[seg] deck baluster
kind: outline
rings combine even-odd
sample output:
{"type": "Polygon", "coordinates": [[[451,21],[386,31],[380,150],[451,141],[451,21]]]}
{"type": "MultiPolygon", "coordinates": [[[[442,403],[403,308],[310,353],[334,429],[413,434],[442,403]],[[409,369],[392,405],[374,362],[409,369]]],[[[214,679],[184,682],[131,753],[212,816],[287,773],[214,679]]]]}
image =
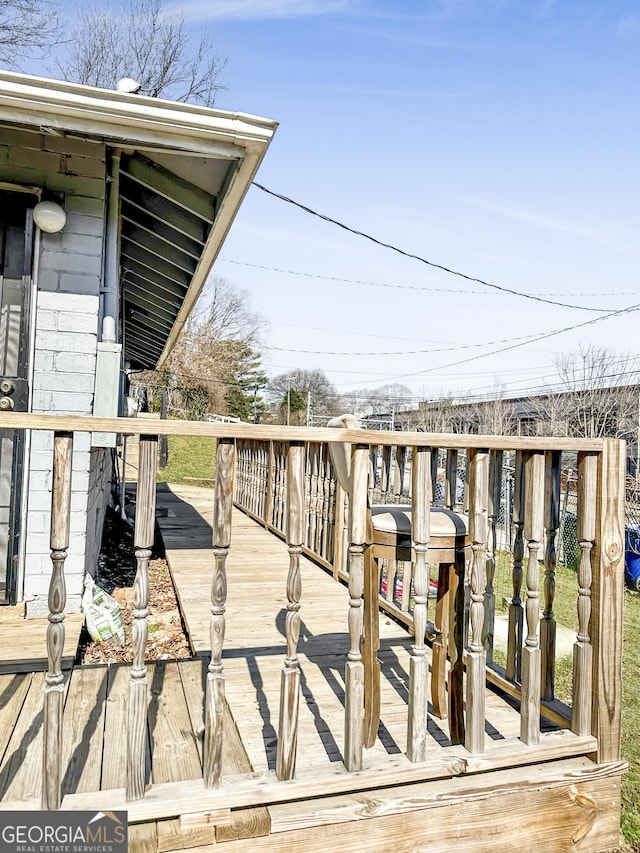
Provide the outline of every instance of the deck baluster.
{"type": "MultiPolygon", "coordinates": [[[[447,563],[439,562],[438,567],[437,592],[434,620],[435,629],[439,632],[433,641],[432,650],[432,664],[431,697],[434,715],[442,719],[446,719],[448,715],[448,705],[445,687],[446,681],[446,665],[450,624],[450,592],[452,581],[452,570],[454,563],[447,563]]],[[[438,493],[442,495],[443,505],[448,506],[447,502],[450,492],[445,473],[445,481],[438,480],[438,471],[439,453],[438,449],[432,449],[431,468],[431,477],[432,489],[438,488],[438,493]],[[438,482],[442,482],[442,490],[437,486],[438,482]]]]}
{"type": "Polygon", "coordinates": [[[271,525],[273,520],[275,485],[274,471],[275,467],[274,442],[269,440],[268,445],[268,452],[266,483],[266,492],[265,513],[264,520],[267,525],[271,525]]]}
{"type": "Polygon", "coordinates": [[[47,644],[48,666],[44,681],[43,765],[41,803],[43,810],[59,809],[61,801],[62,757],[62,734],[64,695],[64,678],[61,667],[65,638],[64,615],[66,596],[64,569],[69,541],[73,439],[72,433],[56,432],[54,436],[53,459],[53,479],[50,536],[52,571],[48,592],[49,622],[47,630],[47,644]]]}
{"type": "Polygon", "coordinates": [[[503,458],[503,451],[491,450],[489,460],[488,525],[489,523],[486,569],[487,578],[485,592],[483,642],[486,653],[487,663],[491,664],[493,660],[495,614],[495,593],[493,584],[495,576],[497,551],[497,524],[500,512],[503,458]]]}
{"type": "Polygon", "coordinates": [[[580,453],[578,457],[578,506],[577,533],[580,551],[580,559],[578,571],[579,594],[577,603],[578,631],[573,653],[573,705],[572,730],[579,736],[591,733],[592,674],[592,661],[593,653],[589,629],[591,614],[592,561],[591,556],[596,534],[596,503],[593,499],[597,486],[597,458],[595,454],[580,453]]]}
{"type": "Polygon", "coordinates": [[[544,583],[544,607],[543,616],[540,627],[541,665],[541,698],[548,701],[554,699],[555,689],[556,623],[553,607],[555,596],[555,574],[557,562],[556,542],[559,523],[561,463],[561,451],[548,451],[546,455],[545,474],[545,531],[546,539],[544,559],[545,572],[544,583]]]}
{"type": "Polygon", "coordinates": [[[392,447],[389,445],[384,445],[382,448],[381,484],[380,485],[382,501],[384,503],[390,503],[391,480],[392,447]]]}
{"type": "Polygon", "coordinates": [[[297,745],[300,684],[300,671],[297,650],[300,628],[300,608],[301,586],[300,558],[305,532],[304,494],[305,450],[303,443],[291,442],[288,453],[288,491],[287,510],[288,522],[287,539],[290,562],[287,583],[287,610],[285,624],[287,651],[281,678],[279,726],[276,775],[281,780],[293,778],[295,772],[297,745]]]}
{"type": "Polygon", "coordinates": [[[524,529],[528,555],[526,580],[527,590],[525,610],[527,629],[527,634],[522,652],[522,672],[521,741],[532,746],[539,742],[540,730],[539,720],[540,714],[540,661],[541,655],[538,638],[539,614],[539,570],[538,561],[543,539],[545,457],[543,451],[526,452],[525,459],[525,506],[524,529]]]}
{"type": "Polygon", "coordinates": [[[310,477],[309,488],[309,522],[307,543],[309,548],[315,551],[318,519],[318,500],[319,478],[319,452],[320,448],[319,444],[315,443],[309,445],[309,456],[310,460],[309,473],[310,477]]]}
{"type": "Polygon", "coordinates": [[[361,770],[364,739],[364,666],[360,645],[364,621],[363,604],[365,551],[367,547],[367,526],[368,446],[358,444],[353,447],[352,456],[350,500],[349,591],[349,607],[348,622],[350,645],[345,673],[345,733],[344,762],[347,769],[351,771],[361,770]]]}
{"type": "Polygon", "coordinates": [[[225,616],[227,589],[226,562],[231,542],[232,500],[235,460],[235,447],[233,439],[221,438],[218,442],[216,457],[216,473],[213,536],[213,552],[215,564],[211,592],[210,640],[211,646],[211,656],[206,679],[204,757],[204,782],[206,789],[219,786],[222,767],[223,721],[225,698],[222,652],[225,630],[225,616]]]}
{"type": "Polygon", "coordinates": [[[333,556],[333,577],[337,580],[341,572],[345,571],[345,543],[347,539],[346,508],[346,494],[340,483],[336,477],[335,494],[334,523],[333,556]]]}
{"type": "Polygon", "coordinates": [[[486,583],[487,512],[488,498],[488,468],[489,456],[486,451],[471,449],[469,453],[469,533],[472,555],[470,599],[470,628],[469,647],[467,655],[467,698],[466,702],[467,714],[465,740],[465,746],[471,753],[480,753],[484,751],[485,722],[485,681],[486,655],[482,640],[484,621],[484,594],[486,583]]]}
{"type": "Polygon", "coordinates": [[[521,594],[523,574],[524,544],[523,490],[524,486],[524,455],[522,451],[517,451],[515,458],[514,487],[512,518],[515,531],[514,535],[513,552],[512,583],[513,591],[508,613],[508,630],[506,675],[509,680],[520,683],[521,677],[521,670],[524,621],[521,594]]]}
{"type": "MultiPolygon", "coordinates": [[[[450,738],[453,744],[463,744],[465,739],[463,700],[464,661],[463,656],[464,639],[465,593],[464,581],[465,569],[465,555],[462,549],[456,553],[456,561],[452,566],[448,566],[449,577],[442,603],[443,607],[448,604],[449,611],[448,617],[443,614],[442,623],[448,627],[447,642],[450,663],[448,686],[448,713],[450,724],[450,738]]],[[[449,449],[446,456],[445,507],[454,510],[457,504],[458,464],[458,450],[449,449]]],[[[434,653],[438,654],[436,641],[434,641],[434,653]]],[[[436,624],[438,624],[437,609],[436,604],[436,624]]]]}
{"type": "Polygon", "coordinates": [[[406,446],[396,447],[394,474],[394,481],[393,485],[394,497],[394,503],[399,505],[402,501],[402,497],[404,485],[404,479],[406,467],[406,446]]]}
{"type": "Polygon", "coordinates": [[[377,465],[380,448],[378,445],[371,445],[369,449],[369,473],[368,496],[369,504],[371,505],[377,502],[375,493],[378,483],[378,478],[377,465]]]}
{"type": "Polygon", "coordinates": [[[322,493],[323,497],[322,508],[322,533],[320,545],[320,554],[325,560],[329,560],[330,553],[331,533],[331,509],[332,491],[331,470],[327,446],[323,444],[323,455],[322,480],[323,484],[322,493]]]}
{"type": "Polygon", "coordinates": [[[411,762],[420,762],[426,759],[428,661],[426,655],[425,637],[427,624],[428,570],[426,559],[430,535],[431,475],[431,450],[427,447],[413,447],[411,520],[413,545],[415,555],[414,576],[414,602],[413,615],[415,636],[410,662],[410,670],[407,745],[407,756],[411,762]]]}
{"type": "Polygon", "coordinates": [[[454,449],[449,449],[446,454],[445,475],[445,481],[444,504],[448,509],[454,510],[457,504],[458,456],[458,451],[454,449]]]}
{"type": "Polygon", "coordinates": [[[129,801],[142,799],[144,795],[147,734],[147,682],[145,660],[148,626],[148,606],[149,588],[148,567],[154,540],[155,522],[156,475],[158,464],[158,437],[140,435],[139,462],[134,535],[134,547],[137,567],[133,590],[133,606],[132,639],[133,659],[129,684],[127,770],[127,797],[129,801]]]}
{"type": "Polygon", "coordinates": [[[440,452],[439,449],[434,447],[431,451],[430,469],[432,501],[435,501],[439,491],[438,486],[438,478],[439,456],[440,452]]]}

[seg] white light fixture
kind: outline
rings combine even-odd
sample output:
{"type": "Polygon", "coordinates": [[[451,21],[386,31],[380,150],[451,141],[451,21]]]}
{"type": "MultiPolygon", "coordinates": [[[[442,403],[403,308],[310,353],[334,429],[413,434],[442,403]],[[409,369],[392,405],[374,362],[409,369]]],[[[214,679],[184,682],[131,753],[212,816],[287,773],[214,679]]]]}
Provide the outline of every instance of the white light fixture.
{"type": "Polygon", "coordinates": [[[139,82],[131,78],[126,77],[119,80],[116,85],[116,90],[120,93],[135,94],[140,91],[141,85],[139,82]]]}
{"type": "Polygon", "coordinates": [[[49,233],[57,233],[62,230],[66,223],[66,214],[64,210],[58,203],[51,201],[41,201],[33,208],[33,217],[36,224],[42,231],[49,233]]]}

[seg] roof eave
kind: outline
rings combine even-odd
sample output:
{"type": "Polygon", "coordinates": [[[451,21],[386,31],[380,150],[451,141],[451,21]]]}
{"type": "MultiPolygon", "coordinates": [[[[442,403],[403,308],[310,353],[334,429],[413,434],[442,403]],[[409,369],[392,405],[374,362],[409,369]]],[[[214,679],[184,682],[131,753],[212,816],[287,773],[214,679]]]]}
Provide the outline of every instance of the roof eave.
{"type": "Polygon", "coordinates": [[[261,149],[268,145],[278,125],[276,121],[238,112],[231,112],[73,84],[1,71],[0,76],[0,116],[43,128],[80,133],[102,138],[114,143],[159,144],[204,154],[202,146],[211,146],[210,153],[223,155],[223,150],[217,151],[212,143],[227,143],[245,150],[261,149]]]}

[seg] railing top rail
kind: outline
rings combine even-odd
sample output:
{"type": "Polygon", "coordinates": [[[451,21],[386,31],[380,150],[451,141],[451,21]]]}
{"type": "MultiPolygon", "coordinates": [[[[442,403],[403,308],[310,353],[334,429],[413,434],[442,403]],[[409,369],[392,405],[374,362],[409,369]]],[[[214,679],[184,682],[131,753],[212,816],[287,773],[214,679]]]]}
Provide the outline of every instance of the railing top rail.
{"type": "Polygon", "coordinates": [[[377,445],[410,446],[432,446],[442,448],[462,448],[528,450],[557,450],[602,452],[606,439],[551,437],[507,436],[414,432],[403,432],[261,425],[138,418],[100,418],[88,416],[2,412],[0,416],[0,428],[96,432],[114,432],[129,435],[189,435],[272,441],[347,442],[377,445]]]}

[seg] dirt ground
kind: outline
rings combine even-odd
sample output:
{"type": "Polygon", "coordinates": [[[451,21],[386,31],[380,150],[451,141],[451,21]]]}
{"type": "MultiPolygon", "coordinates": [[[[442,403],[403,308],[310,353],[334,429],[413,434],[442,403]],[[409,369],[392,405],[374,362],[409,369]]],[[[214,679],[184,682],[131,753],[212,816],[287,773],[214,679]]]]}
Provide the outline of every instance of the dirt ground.
{"type": "MultiPolygon", "coordinates": [[[[125,644],[121,646],[116,637],[103,643],[92,641],[85,627],[82,632],[77,662],[84,664],[131,662],[133,655],[131,641],[131,626],[133,618],[133,586],[136,570],[133,542],[133,528],[130,520],[123,520],[118,511],[108,508],[97,575],[95,579],[96,583],[115,598],[121,609],[125,632],[125,644]]],[[[148,636],[145,659],[149,661],[191,657],[191,652],[182,622],[175,591],[167,563],[163,556],[161,542],[157,540],[149,566],[149,599],[148,636]]],[[[132,507],[127,506],[127,517],[133,516],[132,507]]]]}

